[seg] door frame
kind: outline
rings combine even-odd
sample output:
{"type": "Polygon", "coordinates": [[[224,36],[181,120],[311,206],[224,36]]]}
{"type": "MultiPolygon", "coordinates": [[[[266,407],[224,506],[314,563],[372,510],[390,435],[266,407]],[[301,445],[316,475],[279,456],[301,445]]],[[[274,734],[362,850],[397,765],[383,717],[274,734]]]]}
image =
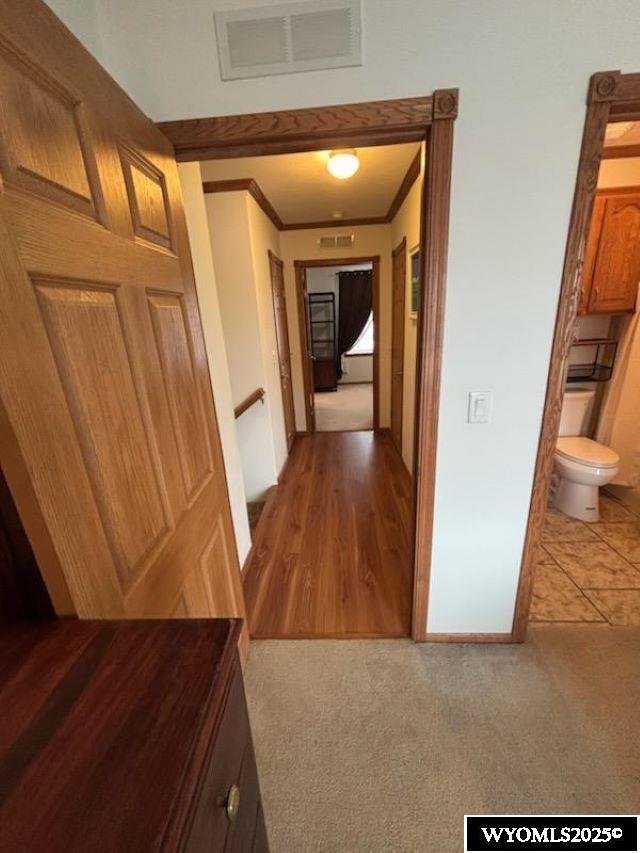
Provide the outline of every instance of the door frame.
{"type": "Polygon", "coordinates": [[[373,256],[306,260],[293,260],[295,276],[296,298],[298,313],[298,329],[300,338],[305,406],[306,428],[303,434],[312,434],[316,431],[315,424],[315,408],[312,403],[314,391],[313,382],[313,366],[309,356],[310,348],[306,318],[306,307],[304,299],[304,290],[306,283],[306,269],[311,268],[354,265],[368,263],[372,263],[372,308],[374,328],[373,369],[373,428],[376,432],[379,428],[379,327],[380,255],[373,256]]]}
{"type": "Polygon", "coordinates": [[[404,142],[426,141],[427,154],[421,201],[421,277],[416,380],[417,388],[414,495],[414,567],[411,635],[415,641],[427,641],[427,618],[430,578],[442,354],[447,268],[454,124],[458,114],[459,91],[453,88],[437,90],[429,96],[272,112],[162,122],[157,125],[173,142],[177,162],[256,156],[335,148],[375,146],[404,142]]]}
{"type": "Polygon", "coordinates": [[[288,315],[286,301],[286,293],[284,281],[284,263],[276,254],[269,249],[268,254],[270,266],[270,272],[272,299],[274,315],[276,338],[276,349],[278,356],[278,364],[280,376],[281,395],[282,399],[283,416],[286,429],[287,417],[285,395],[285,391],[282,381],[282,373],[280,365],[281,355],[276,316],[276,309],[274,291],[274,280],[271,271],[271,264],[275,263],[280,269],[282,278],[285,332],[287,336],[287,350],[286,354],[288,362],[289,381],[289,385],[291,397],[291,414],[293,418],[293,436],[291,441],[287,438],[287,445],[288,451],[290,454],[295,438],[295,412],[293,394],[293,388],[291,364],[291,351],[289,337],[289,330],[288,315]]]}
{"type": "Polygon", "coordinates": [[[404,255],[404,276],[402,284],[403,289],[402,308],[401,344],[402,350],[402,380],[400,398],[400,429],[398,453],[402,456],[403,424],[404,394],[404,357],[406,333],[405,323],[406,319],[407,263],[407,241],[405,235],[399,244],[391,251],[391,279],[392,283],[391,296],[392,313],[391,320],[391,378],[390,401],[390,428],[393,441],[393,413],[394,409],[393,396],[393,360],[395,340],[395,312],[396,308],[395,295],[395,263],[398,256],[404,255]]]}
{"type": "Polygon", "coordinates": [[[591,78],[588,90],[586,115],[572,210],[569,227],[548,377],[544,410],[538,448],[530,506],[512,628],[512,641],[523,642],[526,636],[536,563],[536,555],[545,515],[551,478],[570,348],[574,337],[581,292],[581,279],[601,160],[603,155],[606,124],[613,121],[640,121],[640,73],[624,74],[616,70],[595,73],[591,78]]]}

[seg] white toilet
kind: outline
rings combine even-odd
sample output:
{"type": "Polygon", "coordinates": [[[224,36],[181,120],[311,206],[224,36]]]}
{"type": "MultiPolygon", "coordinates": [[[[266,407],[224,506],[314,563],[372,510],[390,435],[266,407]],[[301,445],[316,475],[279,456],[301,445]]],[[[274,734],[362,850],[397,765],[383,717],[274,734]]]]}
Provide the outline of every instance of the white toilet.
{"type": "Polygon", "coordinates": [[[586,425],[586,416],[595,391],[579,387],[565,389],[562,407],[560,429],[555,452],[555,469],[559,479],[554,498],[555,506],[569,516],[588,522],[597,522],[599,518],[599,488],[612,480],[618,471],[619,457],[611,448],[583,436],[586,425]]]}

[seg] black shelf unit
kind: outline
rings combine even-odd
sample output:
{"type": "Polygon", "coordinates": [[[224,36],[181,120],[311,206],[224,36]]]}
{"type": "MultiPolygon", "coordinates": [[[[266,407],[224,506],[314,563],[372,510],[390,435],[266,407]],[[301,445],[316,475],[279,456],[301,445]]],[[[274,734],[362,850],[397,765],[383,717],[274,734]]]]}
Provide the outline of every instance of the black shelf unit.
{"type": "Polygon", "coordinates": [[[331,292],[308,293],[309,305],[309,319],[311,339],[311,350],[313,357],[314,391],[333,391],[337,390],[336,339],[336,323],[335,294],[331,292]]]}
{"type": "Polygon", "coordinates": [[[572,349],[585,349],[585,360],[578,363],[570,363],[567,375],[567,383],[573,383],[590,381],[594,382],[605,382],[611,379],[617,350],[617,341],[611,339],[602,338],[598,339],[578,339],[572,345],[572,349]]]}

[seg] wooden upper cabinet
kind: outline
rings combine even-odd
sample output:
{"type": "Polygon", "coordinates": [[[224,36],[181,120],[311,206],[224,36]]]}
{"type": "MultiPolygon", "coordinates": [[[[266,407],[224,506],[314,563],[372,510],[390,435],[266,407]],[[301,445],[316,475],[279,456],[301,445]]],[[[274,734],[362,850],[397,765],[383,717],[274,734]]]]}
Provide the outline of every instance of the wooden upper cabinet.
{"type": "Polygon", "coordinates": [[[581,299],[579,309],[579,314],[617,313],[634,312],[636,305],[640,275],[640,187],[616,189],[599,192],[595,201],[590,234],[586,250],[581,299]]]}

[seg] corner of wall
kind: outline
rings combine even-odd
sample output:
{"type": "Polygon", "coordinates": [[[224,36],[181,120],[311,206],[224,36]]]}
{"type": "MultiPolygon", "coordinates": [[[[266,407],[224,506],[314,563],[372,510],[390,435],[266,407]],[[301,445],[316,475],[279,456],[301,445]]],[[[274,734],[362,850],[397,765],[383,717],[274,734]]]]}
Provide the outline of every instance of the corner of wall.
{"type": "Polygon", "coordinates": [[[243,475],[234,417],[229,371],[209,233],[208,218],[202,188],[200,163],[177,164],[184,205],[198,299],[215,405],[218,428],[222,447],[229,499],[239,561],[242,567],[251,546],[251,537],[249,528],[243,475]]]}

